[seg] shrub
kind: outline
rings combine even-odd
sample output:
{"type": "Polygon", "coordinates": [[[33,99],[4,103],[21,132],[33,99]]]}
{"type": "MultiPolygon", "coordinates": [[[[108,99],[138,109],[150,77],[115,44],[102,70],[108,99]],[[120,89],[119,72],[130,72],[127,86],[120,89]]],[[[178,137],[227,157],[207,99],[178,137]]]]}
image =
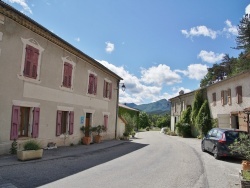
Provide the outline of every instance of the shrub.
{"type": "Polygon", "coordinates": [[[176,125],[177,131],[180,136],[187,137],[191,137],[191,128],[190,124],[178,122],[176,125]]]}
{"type": "Polygon", "coordinates": [[[124,137],[128,137],[129,135],[129,133],[128,132],[124,132],[123,135],[124,137]]]}
{"type": "Polygon", "coordinates": [[[41,147],[39,143],[34,140],[30,140],[26,142],[25,142],[24,146],[24,150],[37,150],[41,149],[41,147]]]}
{"type": "Polygon", "coordinates": [[[16,154],[17,152],[17,142],[15,138],[11,145],[10,152],[10,154],[16,154]]]}
{"type": "Polygon", "coordinates": [[[150,128],[148,127],[146,127],[146,131],[149,131],[150,128]]]}

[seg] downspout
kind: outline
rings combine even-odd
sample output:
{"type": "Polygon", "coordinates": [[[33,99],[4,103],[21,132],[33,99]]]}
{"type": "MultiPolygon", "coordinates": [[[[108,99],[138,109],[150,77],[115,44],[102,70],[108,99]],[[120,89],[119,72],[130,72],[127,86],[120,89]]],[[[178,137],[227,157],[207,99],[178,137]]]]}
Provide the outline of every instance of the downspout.
{"type": "Polygon", "coordinates": [[[117,83],[117,95],[116,110],[116,114],[115,129],[115,139],[117,139],[117,123],[118,119],[119,107],[119,89],[120,79],[117,83]]]}

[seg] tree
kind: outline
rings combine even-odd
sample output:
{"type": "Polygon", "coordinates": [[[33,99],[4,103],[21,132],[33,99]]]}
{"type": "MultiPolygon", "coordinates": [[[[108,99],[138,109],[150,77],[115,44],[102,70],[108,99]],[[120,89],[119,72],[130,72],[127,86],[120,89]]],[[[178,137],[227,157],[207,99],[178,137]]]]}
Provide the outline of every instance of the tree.
{"type": "Polygon", "coordinates": [[[170,127],[170,116],[171,115],[167,114],[163,116],[159,116],[159,117],[156,122],[156,126],[160,128],[165,127],[170,127]]]}
{"type": "Polygon", "coordinates": [[[145,128],[150,126],[148,114],[147,116],[147,113],[143,112],[140,112],[139,117],[139,127],[141,128],[145,128]]]}
{"type": "Polygon", "coordinates": [[[132,134],[132,131],[133,133],[135,126],[136,128],[137,122],[136,116],[132,116],[128,113],[123,114],[122,116],[126,121],[127,123],[125,128],[125,132],[129,134],[132,134]]]}
{"type": "Polygon", "coordinates": [[[204,100],[203,99],[203,90],[197,90],[195,93],[194,100],[192,108],[191,119],[193,125],[196,125],[196,116],[197,116],[202,105],[204,100]]]}
{"type": "Polygon", "coordinates": [[[210,114],[210,110],[209,107],[208,102],[209,101],[205,100],[200,109],[196,118],[196,125],[198,128],[200,132],[200,135],[205,135],[212,127],[212,122],[210,114]]]}
{"type": "Polygon", "coordinates": [[[248,13],[247,15],[246,13],[245,17],[242,18],[239,25],[238,26],[238,36],[236,38],[236,42],[237,46],[236,49],[242,49],[246,51],[246,52],[250,50],[250,21],[248,13]]]}

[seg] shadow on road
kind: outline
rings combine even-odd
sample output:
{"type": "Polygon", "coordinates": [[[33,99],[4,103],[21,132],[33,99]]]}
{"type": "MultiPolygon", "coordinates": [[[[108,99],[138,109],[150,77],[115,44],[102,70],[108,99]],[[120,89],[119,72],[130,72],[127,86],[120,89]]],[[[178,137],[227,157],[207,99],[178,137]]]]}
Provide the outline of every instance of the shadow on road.
{"type": "MultiPolygon", "coordinates": [[[[148,145],[129,142],[124,142],[124,143],[114,146],[103,149],[81,153],[81,152],[70,155],[70,152],[67,156],[59,158],[41,161],[38,162],[22,163],[16,165],[8,166],[1,167],[0,173],[0,177],[5,180],[11,183],[19,188],[26,187],[37,187],[77,173],[101,164],[112,160],[130,153],[131,153],[148,145]]],[[[80,146],[79,149],[83,149],[80,146]]]]}

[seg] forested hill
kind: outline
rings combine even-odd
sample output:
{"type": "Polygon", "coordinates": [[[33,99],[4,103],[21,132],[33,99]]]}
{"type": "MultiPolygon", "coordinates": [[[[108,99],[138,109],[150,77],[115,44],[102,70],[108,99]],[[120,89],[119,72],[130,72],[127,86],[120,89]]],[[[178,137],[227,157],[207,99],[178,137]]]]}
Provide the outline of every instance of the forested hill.
{"type": "Polygon", "coordinates": [[[167,113],[171,113],[170,112],[171,105],[170,102],[165,99],[163,99],[152,103],[146,104],[137,105],[134,103],[126,103],[126,106],[137,109],[141,111],[143,111],[149,114],[152,114],[163,115],[167,113]]]}

